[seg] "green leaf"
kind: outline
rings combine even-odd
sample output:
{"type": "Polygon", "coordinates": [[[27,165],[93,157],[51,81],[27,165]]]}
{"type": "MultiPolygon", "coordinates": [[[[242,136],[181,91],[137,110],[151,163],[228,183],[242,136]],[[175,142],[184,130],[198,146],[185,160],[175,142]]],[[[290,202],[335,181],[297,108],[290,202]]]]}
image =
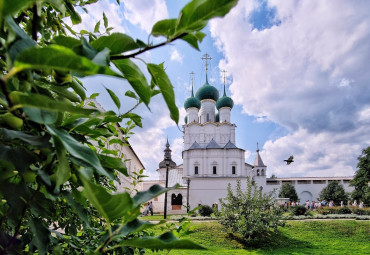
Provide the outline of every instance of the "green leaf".
{"type": "Polygon", "coordinates": [[[51,146],[49,142],[50,137],[46,135],[44,136],[34,136],[21,131],[16,131],[3,128],[0,128],[0,132],[1,132],[5,140],[9,140],[18,139],[23,141],[33,146],[47,148],[51,146]]]}
{"type": "Polygon", "coordinates": [[[98,156],[100,160],[102,163],[103,167],[114,169],[122,173],[123,175],[128,176],[127,169],[126,165],[122,162],[122,159],[108,156],[106,155],[99,154],[98,156]]]}
{"type": "Polygon", "coordinates": [[[164,70],[163,65],[163,64],[158,65],[152,64],[147,64],[148,70],[152,77],[152,78],[155,83],[159,88],[163,96],[168,108],[170,112],[171,119],[173,119],[178,125],[179,117],[179,112],[177,107],[175,103],[175,97],[172,84],[171,83],[167,75],[164,70]]]}
{"type": "Polygon", "coordinates": [[[69,164],[66,153],[67,152],[64,147],[62,143],[58,137],[54,137],[54,142],[56,150],[57,155],[58,163],[56,171],[53,175],[50,176],[50,178],[55,184],[58,189],[60,185],[61,185],[65,183],[70,177],[71,176],[71,172],[69,164]]]}
{"type": "Polygon", "coordinates": [[[200,50],[198,44],[198,40],[195,36],[195,35],[189,33],[185,36],[181,38],[183,40],[187,42],[194,48],[199,51],[200,50]]]}
{"type": "Polygon", "coordinates": [[[129,36],[125,34],[119,33],[112,33],[111,35],[107,36],[102,36],[100,37],[96,40],[91,43],[91,44],[97,51],[101,51],[105,48],[109,48],[110,49],[110,53],[111,55],[115,55],[132,50],[139,48],[139,45],[129,36]]]}
{"type": "MultiPolygon", "coordinates": [[[[67,199],[66,200],[68,203],[74,210],[79,216],[88,227],[89,225],[89,223],[88,218],[84,210],[84,208],[81,204],[77,203],[73,197],[72,197],[71,193],[64,191],[63,193],[63,197],[67,199]]],[[[74,194],[76,194],[77,190],[74,194]]]]}
{"type": "Polygon", "coordinates": [[[25,50],[35,45],[36,45],[36,43],[29,35],[24,32],[24,30],[19,27],[15,22],[12,17],[8,16],[7,15],[4,20],[9,27],[19,39],[18,39],[13,43],[9,49],[9,53],[8,53],[11,60],[13,62],[19,54],[20,53],[25,50]]]}
{"type": "Polygon", "coordinates": [[[189,240],[183,239],[181,240],[175,236],[172,232],[167,232],[158,237],[149,237],[135,238],[127,240],[121,241],[120,244],[122,246],[127,246],[140,248],[157,249],[169,249],[167,250],[174,249],[205,249],[204,247],[197,244],[189,240]]]}
{"type": "Polygon", "coordinates": [[[72,49],[78,47],[82,45],[82,44],[81,40],[75,39],[76,38],[60,35],[55,37],[54,36],[53,40],[56,44],[72,49]]]}
{"type": "Polygon", "coordinates": [[[45,225],[44,221],[43,221],[39,219],[31,218],[29,224],[30,222],[30,227],[33,234],[32,239],[31,245],[33,245],[37,247],[39,255],[40,254],[46,254],[47,248],[50,241],[49,236],[50,236],[50,232],[48,228],[45,225]]]}
{"type": "Polygon", "coordinates": [[[98,21],[95,26],[94,29],[94,33],[98,33],[99,31],[100,25],[100,21],[98,21]]]}
{"type": "Polygon", "coordinates": [[[89,98],[91,99],[95,99],[98,95],[99,97],[99,93],[94,93],[92,94],[91,95],[89,98]]]}
{"type": "Polygon", "coordinates": [[[107,28],[108,26],[108,20],[104,12],[103,11],[103,15],[104,27],[107,28]]]}
{"type": "Polygon", "coordinates": [[[129,90],[125,92],[125,96],[132,97],[130,98],[138,99],[136,94],[133,92],[129,90]]]}
{"type": "Polygon", "coordinates": [[[16,13],[21,10],[24,9],[25,9],[33,4],[37,0],[16,0],[18,1],[10,0],[5,0],[3,1],[2,2],[2,11],[0,7],[0,10],[3,12],[0,14],[0,18],[2,18],[1,15],[4,17],[10,14],[10,15],[16,13]]]}
{"type": "Polygon", "coordinates": [[[181,11],[179,15],[178,22],[176,29],[176,33],[177,35],[181,34],[185,32],[190,32],[203,29],[207,24],[210,19],[216,17],[222,17],[226,15],[231,9],[233,7],[237,4],[238,0],[216,0],[218,1],[210,0],[204,0],[200,1],[196,0],[193,0],[184,7],[181,11]]]}
{"type": "Polygon", "coordinates": [[[63,71],[71,71],[81,75],[105,74],[107,75],[120,76],[105,66],[100,66],[94,63],[90,60],[88,58],[82,57],[74,53],[72,50],[62,46],[56,45],[51,45],[43,48],[35,47],[30,48],[24,51],[19,54],[15,61],[14,67],[19,71],[26,69],[39,69],[48,70],[53,69],[63,71]]]}
{"type": "Polygon", "coordinates": [[[142,127],[142,117],[134,113],[128,113],[124,114],[120,117],[125,118],[129,118],[133,120],[135,124],[136,125],[140,127],[142,127]]]}
{"type": "Polygon", "coordinates": [[[75,25],[81,23],[82,20],[80,15],[75,11],[74,7],[69,1],[65,1],[65,5],[69,14],[70,14],[71,20],[73,25],[75,25]]]}
{"type": "Polygon", "coordinates": [[[205,34],[201,32],[197,32],[195,33],[190,33],[183,37],[181,39],[187,42],[193,47],[197,50],[199,51],[200,50],[198,45],[198,41],[201,42],[205,36],[205,34]]]}
{"type": "Polygon", "coordinates": [[[110,50],[106,48],[99,52],[98,52],[92,60],[94,63],[103,66],[109,66],[110,58],[110,50]]]}
{"type": "Polygon", "coordinates": [[[166,20],[161,20],[159,21],[153,26],[151,34],[156,37],[160,36],[164,36],[167,38],[169,38],[173,36],[175,32],[177,21],[177,19],[164,19],[166,20]]]}
{"type": "Polygon", "coordinates": [[[117,107],[119,110],[121,105],[120,102],[120,100],[119,99],[113,91],[105,87],[105,88],[109,94],[111,98],[117,107]]]}
{"type": "Polygon", "coordinates": [[[125,80],[126,78],[130,84],[142,101],[148,106],[151,96],[151,90],[147,82],[146,78],[138,66],[129,59],[119,59],[121,60],[116,60],[112,61],[115,65],[121,72],[124,76],[125,80]]]}
{"type": "Polygon", "coordinates": [[[16,109],[26,107],[32,108],[36,108],[41,110],[45,110],[53,112],[66,112],[77,113],[85,115],[89,115],[93,113],[98,111],[94,109],[87,109],[75,106],[70,103],[63,101],[57,101],[47,96],[39,94],[27,94],[17,91],[13,91],[15,92],[11,92],[9,96],[14,105],[13,108],[16,109]]]}
{"type": "Polygon", "coordinates": [[[56,128],[50,125],[45,125],[50,134],[59,138],[66,149],[72,156],[79,159],[83,161],[92,168],[96,170],[99,174],[107,176],[109,178],[113,179],[112,174],[107,172],[102,166],[97,156],[90,148],[83,145],[73,138],[69,133],[64,130],[56,128]]]}
{"type": "Polygon", "coordinates": [[[165,188],[159,185],[155,184],[156,185],[151,186],[148,190],[139,192],[133,197],[134,203],[134,207],[136,207],[143,203],[156,197],[163,193],[168,191],[172,189],[178,188],[179,186],[178,184],[174,186],[171,188],[165,188]]]}
{"type": "Polygon", "coordinates": [[[29,119],[37,123],[44,124],[51,124],[55,123],[58,119],[58,112],[45,110],[38,108],[27,107],[23,107],[24,112],[25,112],[29,119]]]}
{"type": "Polygon", "coordinates": [[[70,84],[71,88],[79,95],[82,100],[85,100],[86,98],[85,90],[86,90],[81,81],[79,81],[75,76],[70,84]]]}
{"type": "Polygon", "coordinates": [[[48,2],[57,10],[63,14],[64,17],[66,9],[66,8],[64,4],[64,1],[62,0],[49,0],[45,1],[48,2]]]}
{"type": "Polygon", "coordinates": [[[115,194],[111,194],[106,191],[103,187],[92,182],[88,180],[82,175],[80,175],[81,180],[83,184],[84,188],[82,192],[83,194],[109,223],[117,219],[127,216],[132,213],[133,205],[133,201],[128,192],[115,194]]]}

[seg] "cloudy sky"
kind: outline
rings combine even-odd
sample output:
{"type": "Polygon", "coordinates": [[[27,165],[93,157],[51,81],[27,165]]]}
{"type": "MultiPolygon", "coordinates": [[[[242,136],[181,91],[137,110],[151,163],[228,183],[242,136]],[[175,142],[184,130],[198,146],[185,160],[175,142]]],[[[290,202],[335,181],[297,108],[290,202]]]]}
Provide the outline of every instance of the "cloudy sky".
{"type": "MultiPolygon", "coordinates": [[[[175,88],[176,101],[181,113],[179,129],[170,119],[161,95],[152,99],[150,112],[144,107],[140,107],[135,111],[143,116],[143,128],[137,128],[130,142],[146,168],[149,176],[155,179],[155,171],[163,157],[163,149],[168,136],[176,163],[181,163],[182,139],[181,128],[185,114],[183,103],[190,94],[190,72],[195,72],[195,90],[205,83],[205,69],[200,58],[207,52],[212,58],[209,75],[211,84],[221,90],[223,84],[220,70],[227,70],[227,94],[233,98],[235,105],[232,111],[232,122],[237,125],[237,146],[246,150],[246,162],[253,163],[257,141],[260,148],[263,161],[268,166],[267,175],[275,174],[280,177],[307,176],[349,176],[355,173],[358,156],[362,149],[370,145],[370,1],[334,1],[260,0],[242,0],[224,19],[213,19],[204,31],[207,35],[200,47],[200,53],[181,41],[139,56],[147,62],[160,63],[164,61],[167,72],[175,88]],[[282,160],[294,155],[295,162],[287,167],[282,160]]],[[[89,9],[89,13],[83,15],[84,23],[75,28],[93,30],[95,23],[101,19],[103,10],[115,32],[123,32],[145,41],[161,42],[158,38],[149,37],[152,25],[160,19],[175,18],[187,1],[159,0],[129,0],[117,5],[115,1],[103,0],[89,9]]],[[[98,99],[106,109],[115,109],[102,85],[106,86],[122,96],[129,87],[124,81],[105,77],[94,77],[83,80],[90,94],[97,91],[101,93],[98,99]]],[[[128,109],[135,103],[121,96],[124,108],[128,109]]]]}

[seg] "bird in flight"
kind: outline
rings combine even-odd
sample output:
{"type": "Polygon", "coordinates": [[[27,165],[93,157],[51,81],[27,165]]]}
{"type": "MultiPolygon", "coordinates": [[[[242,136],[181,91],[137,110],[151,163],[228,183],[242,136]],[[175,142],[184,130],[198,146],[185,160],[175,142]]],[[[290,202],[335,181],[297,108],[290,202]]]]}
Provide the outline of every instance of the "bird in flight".
{"type": "Polygon", "coordinates": [[[294,162],[293,158],[294,158],[292,155],[286,160],[283,161],[287,162],[287,165],[292,164],[290,163],[294,162]]]}

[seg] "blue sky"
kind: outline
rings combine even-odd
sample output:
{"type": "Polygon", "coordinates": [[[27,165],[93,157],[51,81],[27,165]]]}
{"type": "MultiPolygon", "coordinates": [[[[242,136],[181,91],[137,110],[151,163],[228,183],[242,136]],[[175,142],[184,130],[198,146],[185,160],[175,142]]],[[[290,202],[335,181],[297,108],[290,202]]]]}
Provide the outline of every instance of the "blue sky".
{"type": "MultiPolygon", "coordinates": [[[[369,2],[335,1],[241,1],[225,18],[212,20],[204,31],[207,35],[200,46],[200,53],[181,41],[139,56],[147,62],[165,63],[166,70],[175,88],[176,102],[181,112],[180,129],[184,115],[183,103],[190,94],[190,72],[195,72],[195,90],[205,83],[205,68],[200,58],[207,52],[212,58],[209,74],[211,84],[221,91],[223,84],[220,70],[227,70],[227,94],[233,98],[235,105],[232,111],[232,122],[237,125],[237,146],[246,150],[246,162],[253,162],[258,141],[264,163],[268,166],[267,174],[281,176],[348,176],[354,174],[358,156],[362,149],[370,145],[370,73],[368,69],[370,56],[370,16],[367,12],[370,6],[369,2]],[[290,155],[296,156],[294,164],[287,166],[282,161],[290,155]]],[[[118,6],[114,1],[104,0],[83,16],[84,23],[76,27],[92,31],[96,22],[102,19],[102,12],[106,12],[110,25],[115,27],[114,31],[126,33],[147,42],[151,27],[157,20],[176,17],[187,1],[141,0],[129,0],[118,6]]],[[[168,134],[175,162],[181,163],[182,133],[169,118],[162,97],[158,96],[150,103],[151,113],[144,107],[140,107],[135,111],[144,117],[142,129],[137,128],[130,142],[147,169],[147,174],[154,178],[158,163],[162,160],[165,141],[168,134]]],[[[103,88],[103,84],[122,96],[129,87],[125,81],[101,76],[83,79],[89,94],[97,91],[101,93],[97,100],[107,109],[116,109],[103,88]]],[[[134,104],[132,100],[120,96],[123,104],[122,112],[134,104]]],[[[155,44],[163,39],[149,37],[155,44]]]]}

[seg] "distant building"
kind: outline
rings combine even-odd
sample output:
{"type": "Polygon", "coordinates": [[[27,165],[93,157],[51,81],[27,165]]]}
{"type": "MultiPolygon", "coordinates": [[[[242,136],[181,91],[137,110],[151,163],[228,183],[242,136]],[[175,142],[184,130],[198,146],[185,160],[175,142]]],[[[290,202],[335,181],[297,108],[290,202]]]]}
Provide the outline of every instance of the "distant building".
{"type": "MultiPolygon", "coordinates": [[[[349,181],[354,177],[308,177],[286,178],[266,178],[267,167],[263,162],[258,147],[254,164],[245,163],[245,150],[237,147],[235,133],[236,125],[231,123],[231,111],[233,107],[233,100],[226,95],[225,83],[222,97],[219,97],[219,91],[209,84],[207,76],[204,86],[200,87],[194,97],[193,86],[191,97],[186,100],[184,104],[186,111],[185,123],[183,127],[184,139],[184,149],[182,153],[183,163],[178,165],[172,161],[170,147],[167,139],[165,158],[170,159],[169,170],[169,187],[179,183],[182,187],[168,192],[168,201],[167,212],[172,213],[186,212],[186,208],[182,206],[189,204],[192,209],[200,204],[214,205],[219,203],[219,199],[226,197],[228,183],[235,187],[237,180],[243,180],[249,177],[265,192],[269,192],[275,189],[279,190],[283,183],[291,183],[295,187],[301,204],[308,200],[316,200],[321,190],[331,181],[339,181],[344,187],[347,192],[351,192],[354,188],[349,186],[349,181]]],[[[144,182],[144,190],[156,183],[165,186],[166,168],[165,159],[158,165],[159,180],[144,182]]],[[[155,212],[163,212],[164,204],[164,194],[153,200],[155,212]]],[[[242,187],[247,183],[241,181],[242,187]]]]}

